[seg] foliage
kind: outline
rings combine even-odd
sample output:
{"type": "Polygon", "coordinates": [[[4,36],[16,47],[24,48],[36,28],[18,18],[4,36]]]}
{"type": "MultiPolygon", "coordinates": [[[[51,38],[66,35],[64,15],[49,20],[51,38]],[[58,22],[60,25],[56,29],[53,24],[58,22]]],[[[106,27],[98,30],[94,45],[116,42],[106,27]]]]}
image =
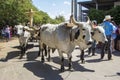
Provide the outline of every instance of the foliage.
{"type": "Polygon", "coordinates": [[[110,14],[113,18],[113,20],[118,24],[116,25],[120,24],[120,6],[115,6],[117,7],[110,9],[112,10],[107,11],[106,14],[110,14]]]}
{"type": "Polygon", "coordinates": [[[29,15],[25,12],[27,12],[31,9],[34,9],[32,10],[37,12],[34,13],[33,21],[35,21],[32,23],[37,24],[43,24],[52,22],[54,23],[58,23],[65,20],[64,19],[62,16],[60,16],[57,18],[55,20],[50,18],[48,14],[42,11],[40,11],[32,4],[32,0],[0,0],[0,26],[8,25],[12,25],[13,26],[19,23],[25,23],[29,22],[29,15]]]}
{"type": "Polygon", "coordinates": [[[89,16],[91,20],[97,20],[98,23],[101,23],[103,21],[105,13],[104,15],[104,11],[100,10],[92,9],[91,8],[88,14],[88,16],[89,16]]]}
{"type": "Polygon", "coordinates": [[[57,22],[57,24],[65,21],[65,18],[61,15],[57,16],[56,17],[56,18],[51,20],[51,23],[56,24],[57,22]]]}
{"type": "Polygon", "coordinates": [[[120,24],[120,6],[115,6],[117,7],[113,7],[112,9],[105,11],[93,9],[90,9],[89,14],[88,12],[88,16],[89,16],[91,20],[97,20],[99,24],[100,23],[103,21],[103,20],[105,16],[106,15],[110,15],[114,18],[112,19],[117,23],[115,24],[120,24]]]}

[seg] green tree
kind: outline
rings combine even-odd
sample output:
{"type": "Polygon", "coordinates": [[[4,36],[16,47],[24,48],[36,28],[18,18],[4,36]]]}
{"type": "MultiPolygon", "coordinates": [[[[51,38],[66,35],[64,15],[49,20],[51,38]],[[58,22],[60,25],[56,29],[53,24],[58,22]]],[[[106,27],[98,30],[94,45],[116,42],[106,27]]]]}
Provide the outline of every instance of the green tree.
{"type": "Polygon", "coordinates": [[[120,6],[115,6],[117,7],[113,7],[112,9],[105,11],[101,10],[91,9],[90,10],[88,14],[88,16],[89,16],[91,20],[97,20],[99,22],[97,23],[101,23],[103,20],[106,14],[107,15],[111,15],[112,16],[114,21],[115,21],[117,25],[120,24],[120,6]]]}
{"type": "Polygon", "coordinates": [[[103,13],[105,12],[101,10],[91,9],[90,10],[88,14],[88,16],[89,16],[91,20],[97,20],[98,23],[101,23],[103,21],[105,13],[103,13]]]}
{"type": "Polygon", "coordinates": [[[42,24],[50,22],[50,20],[52,20],[47,13],[43,12],[44,11],[40,11],[32,4],[32,0],[0,0],[0,19],[1,23],[0,21],[0,26],[6,25],[6,24],[10,25],[14,25],[20,23],[27,23],[29,20],[29,15],[25,13],[27,12],[31,9],[32,9],[37,12],[34,14],[34,19],[33,17],[34,21],[34,24],[42,24]]]}
{"type": "Polygon", "coordinates": [[[116,23],[117,25],[120,24],[120,6],[117,6],[113,8],[108,11],[106,11],[106,15],[109,14],[113,17],[113,19],[116,23]]]}
{"type": "Polygon", "coordinates": [[[56,24],[60,23],[65,21],[65,20],[64,16],[60,15],[58,16],[56,16],[56,18],[51,20],[51,23],[56,24]]]}

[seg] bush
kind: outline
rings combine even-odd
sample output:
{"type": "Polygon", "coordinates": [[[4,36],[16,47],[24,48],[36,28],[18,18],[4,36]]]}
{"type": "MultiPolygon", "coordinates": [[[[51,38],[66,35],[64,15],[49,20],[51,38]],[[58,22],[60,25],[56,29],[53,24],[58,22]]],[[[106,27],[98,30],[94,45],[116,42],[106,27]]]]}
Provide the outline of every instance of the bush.
{"type": "Polygon", "coordinates": [[[114,21],[115,21],[117,25],[120,24],[120,6],[117,6],[107,11],[99,10],[94,9],[90,9],[89,14],[88,12],[88,16],[89,16],[91,20],[97,20],[99,24],[100,23],[103,21],[103,20],[106,14],[107,15],[111,15],[112,16],[114,21]]]}

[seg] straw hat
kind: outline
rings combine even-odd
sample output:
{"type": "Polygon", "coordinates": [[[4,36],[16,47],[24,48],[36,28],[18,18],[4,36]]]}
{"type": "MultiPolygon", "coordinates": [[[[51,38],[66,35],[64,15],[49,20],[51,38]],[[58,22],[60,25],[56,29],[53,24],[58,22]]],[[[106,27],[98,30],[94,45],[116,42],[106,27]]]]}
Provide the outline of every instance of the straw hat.
{"type": "Polygon", "coordinates": [[[113,19],[114,18],[109,15],[106,15],[104,19],[104,21],[113,19]]]}

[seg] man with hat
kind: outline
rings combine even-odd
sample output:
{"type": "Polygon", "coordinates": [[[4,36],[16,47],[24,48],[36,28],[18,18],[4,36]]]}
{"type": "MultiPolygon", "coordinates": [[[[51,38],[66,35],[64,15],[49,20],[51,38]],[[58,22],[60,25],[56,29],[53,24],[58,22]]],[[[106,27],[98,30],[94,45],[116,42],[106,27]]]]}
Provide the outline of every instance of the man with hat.
{"type": "Polygon", "coordinates": [[[111,36],[114,30],[113,26],[114,27],[115,26],[111,23],[111,19],[112,19],[114,18],[109,15],[106,15],[104,19],[102,24],[100,25],[103,26],[103,27],[105,31],[106,36],[108,40],[108,42],[103,45],[101,55],[101,59],[103,59],[105,52],[104,51],[106,50],[108,53],[107,52],[108,56],[108,60],[111,60],[112,58],[112,52],[111,45],[112,47],[111,42],[111,36]],[[107,49],[105,49],[105,48],[106,48],[107,49]]]}

